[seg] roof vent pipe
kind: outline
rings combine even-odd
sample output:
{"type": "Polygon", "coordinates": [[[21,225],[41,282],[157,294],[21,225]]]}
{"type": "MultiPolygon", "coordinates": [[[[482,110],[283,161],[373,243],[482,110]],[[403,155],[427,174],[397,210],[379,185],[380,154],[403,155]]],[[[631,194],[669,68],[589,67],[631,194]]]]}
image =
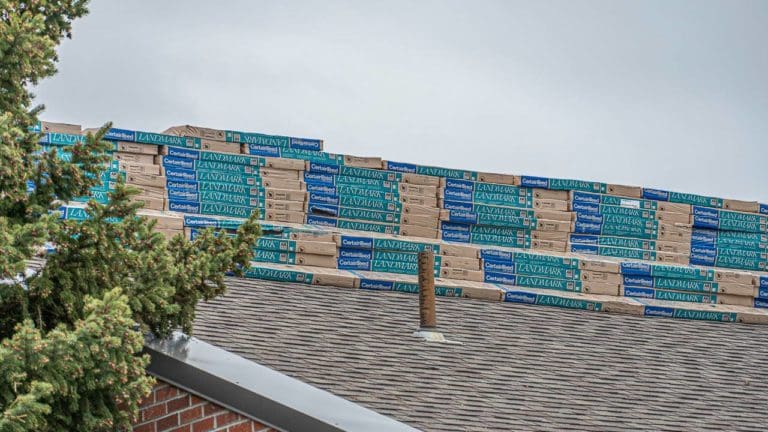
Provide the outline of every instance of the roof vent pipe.
{"type": "Polygon", "coordinates": [[[429,249],[418,254],[418,273],[419,295],[420,326],[419,331],[415,332],[414,335],[428,342],[455,343],[446,340],[442,334],[437,331],[436,317],[435,298],[434,253],[429,249]]]}
{"type": "Polygon", "coordinates": [[[419,293],[420,331],[434,331],[436,327],[435,292],[434,271],[434,255],[432,251],[423,251],[418,254],[418,275],[419,293]]]}

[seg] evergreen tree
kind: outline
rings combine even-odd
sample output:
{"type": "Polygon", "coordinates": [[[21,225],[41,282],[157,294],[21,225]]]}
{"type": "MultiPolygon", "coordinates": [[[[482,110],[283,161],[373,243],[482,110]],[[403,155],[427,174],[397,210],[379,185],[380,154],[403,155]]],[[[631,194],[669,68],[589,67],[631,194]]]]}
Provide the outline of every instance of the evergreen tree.
{"type": "Polygon", "coordinates": [[[119,181],[106,206],[92,201],[87,206],[88,219],[81,222],[60,219],[55,211],[61,203],[86,194],[97,183],[109,157],[110,144],[102,140],[110,123],[81,143],[63,149],[72,157],[62,158],[55,151],[40,153],[39,134],[31,131],[42,107],[33,107],[29,87],[55,73],[56,48],[63,37],[71,37],[71,22],[87,13],[85,0],[0,0],[0,231],[0,432],[20,431],[117,430],[128,428],[138,410],[137,403],[149,392],[153,380],[144,373],[149,358],[140,354],[146,332],[164,337],[177,327],[189,332],[198,300],[212,298],[224,292],[224,273],[241,274],[252,256],[252,247],[260,233],[255,215],[239,229],[236,236],[217,235],[210,229],[191,242],[179,236],[169,241],[152,230],[153,222],[136,214],[139,205],[130,201],[136,191],[119,181]],[[44,261],[35,271],[27,271],[30,259],[45,254],[44,261]],[[46,245],[54,250],[45,255],[46,245]]]}

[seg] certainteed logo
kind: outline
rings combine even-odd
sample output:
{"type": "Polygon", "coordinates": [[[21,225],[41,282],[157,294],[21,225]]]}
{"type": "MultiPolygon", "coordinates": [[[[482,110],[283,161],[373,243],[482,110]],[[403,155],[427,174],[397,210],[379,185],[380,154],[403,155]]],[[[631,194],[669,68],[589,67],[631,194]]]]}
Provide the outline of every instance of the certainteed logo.
{"type": "Polygon", "coordinates": [[[168,189],[175,189],[192,191],[196,191],[198,187],[197,182],[191,181],[182,181],[172,180],[168,179],[166,183],[168,189]]]}
{"type": "Polygon", "coordinates": [[[389,281],[384,281],[365,279],[360,279],[360,288],[362,289],[377,290],[381,290],[385,291],[392,290],[394,283],[389,281]]]}
{"type": "Polygon", "coordinates": [[[326,174],[313,172],[304,172],[304,178],[305,182],[309,182],[326,184],[333,185],[335,182],[335,176],[330,174],[326,174]]]}
{"type": "Polygon", "coordinates": [[[469,222],[473,223],[477,221],[477,216],[475,213],[458,210],[450,210],[450,218],[452,221],[463,222],[469,222]]]}
{"type": "Polygon", "coordinates": [[[623,276],[623,285],[631,285],[645,287],[651,287],[654,285],[654,281],[652,277],[638,276],[627,275],[623,276]]]}
{"type": "Polygon", "coordinates": [[[473,196],[472,192],[467,191],[458,189],[452,189],[446,188],[443,193],[444,197],[449,200],[466,201],[473,201],[473,196]]]}
{"type": "Polygon", "coordinates": [[[306,186],[308,192],[314,193],[318,193],[328,195],[336,195],[336,187],[325,184],[313,183],[307,183],[306,186]]]}
{"type": "Polygon", "coordinates": [[[448,241],[452,241],[461,242],[465,243],[470,241],[471,236],[469,233],[457,231],[442,231],[442,239],[448,241]]]}
{"type": "Polygon", "coordinates": [[[448,178],[446,181],[446,188],[448,188],[470,192],[474,191],[474,182],[470,181],[461,180],[448,178]]]}
{"type": "Polygon", "coordinates": [[[516,285],[516,276],[514,275],[503,274],[489,273],[484,273],[484,281],[488,283],[496,283],[510,285],[516,285]]]}
{"type": "Polygon", "coordinates": [[[549,179],[541,177],[525,176],[521,176],[521,185],[525,187],[540,188],[549,188],[549,179]]]}
{"type": "Polygon", "coordinates": [[[162,161],[163,166],[168,167],[176,167],[189,170],[193,170],[195,167],[195,160],[187,158],[181,158],[165,156],[162,161]]]}
{"type": "Polygon", "coordinates": [[[574,201],[572,204],[572,208],[575,212],[584,213],[599,213],[599,206],[600,205],[596,204],[574,201]]]}
{"type": "Polygon", "coordinates": [[[136,132],[128,130],[112,128],[105,134],[104,139],[111,140],[122,141],[126,141],[131,142],[136,140],[136,132]]]}
{"type": "Polygon", "coordinates": [[[602,223],[603,219],[602,215],[589,213],[576,213],[576,221],[585,224],[597,224],[598,226],[602,223]]]}
{"type": "Polygon", "coordinates": [[[496,272],[500,273],[513,274],[515,273],[515,263],[510,263],[495,261],[483,260],[483,267],[485,271],[496,272]]]}
{"type": "Polygon", "coordinates": [[[339,204],[339,198],[335,196],[321,193],[314,193],[310,193],[309,203],[312,205],[316,203],[318,204],[337,205],[339,204]]]}
{"type": "Polygon", "coordinates": [[[583,192],[573,192],[573,201],[576,202],[591,204],[599,205],[601,203],[601,199],[600,195],[583,192]]]}
{"type": "Polygon", "coordinates": [[[669,318],[674,317],[674,308],[670,308],[653,306],[645,306],[644,315],[646,316],[667,317],[669,318]]]}
{"type": "Polygon", "coordinates": [[[290,138],[290,147],[293,148],[312,151],[318,151],[322,150],[322,145],[323,141],[318,139],[298,138],[290,138]]]}
{"type": "Polygon", "coordinates": [[[368,238],[354,237],[342,236],[341,239],[342,247],[364,249],[373,249],[373,240],[368,238]]]}
{"type": "Polygon", "coordinates": [[[369,260],[350,258],[338,258],[338,264],[339,268],[344,269],[360,269],[365,270],[370,269],[371,261],[369,260]]]}
{"type": "Polygon", "coordinates": [[[504,298],[506,302],[510,302],[530,304],[536,304],[537,295],[535,293],[531,293],[520,291],[506,291],[504,298]]]}
{"type": "Polygon", "coordinates": [[[409,173],[416,173],[416,166],[412,164],[396,162],[392,162],[388,161],[387,164],[387,169],[393,171],[409,173]]]}
{"type": "Polygon", "coordinates": [[[189,213],[195,213],[199,212],[199,205],[191,203],[179,202],[169,201],[169,209],[172,211],[182,212],[189,213]]]}
{"type": "Polygon", "coordinates": [[[196,174],[194,171],[181,169],[166,169],[166,175],[169,179],[173,179],[188,180],[192,181],[196,180],[196,174]]]}
{"type": "Polygon", "coordinates": [[[340,169],[338,165],[333,165],[314,162],[311,162],[309,171],[315,173],[320,173],[334,175],[338,175],[340,169]]]}
{"type": "Polygon", "coordinates": [[[594,233],[599,233],[603,226],[599,223],[588,222],[584,222],[576,221],[576,227],[579,232],[594,233]]]}
{"type": "Polygon", "coordinates": [[[178,190],[168,189],[168,195],[170,199],[175,199],[187,201],[194,201],[198,199],[198,193],[193,191],[187,190],[178,190]]]}
{"type": "Polygon", "coordinates": [[[183,158],[192,159],[200,159],[200,152],[195,150],[188,149],[177,147],[171,147],[167,147],[168,156],[183,158]]]}
{"type": "Polygon", "coordinates": [[[710,218],[719,218],[719,210],[706,207],[697,206],[693,206],[693,214],[696,216],[700,216],[710,218]]]}
{"type": "Polygon", "coordinates": [[[654,298],[654,289],[650,288],[628,287],[624,287],[624,295],[628,297],[649,298],[654,298]]]}
{"type": "Polygon", "coordinates": [[[372,253],[370,250],[350,249],[339,249],[339,257],[344,258],[350,259],[367,260],[372,260],[372,253]]]}
{"type": "Polygon", "coordinates": [[[647,199],[656,200],[667,201],[669,198],[669,192],[663,190],[643,188],[643,198],[647,199]]]}
{"type": "Polygon", "coordinates": [[[249,153],[252,155],[266,156],[273,157],[280,157],[281,153],[281,148],[267,145],[253,144],[248,144],[249,153]]]}
{"type": "Polygon", "coordinates": [[[595,246],[599,245],[599,236],[587,235],[571,234],[570,237],[570,243],[589,245],[595,245],[595,246]]]}
{"type": "Polygon", "coordinates": [[[458,210],[468,212],[473,212],[473,204],[453,201],[445,201],[443,207],[448,210],[458,210]]]}

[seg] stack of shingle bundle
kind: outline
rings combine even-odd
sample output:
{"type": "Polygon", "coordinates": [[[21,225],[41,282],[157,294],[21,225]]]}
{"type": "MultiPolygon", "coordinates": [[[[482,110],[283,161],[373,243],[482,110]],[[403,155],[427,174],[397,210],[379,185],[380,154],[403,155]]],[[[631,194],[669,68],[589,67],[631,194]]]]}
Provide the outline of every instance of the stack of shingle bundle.
{"type": "Polygon", "coordinates": [[[766,270],[766,261],[768,257],[768,216],[755,213],[746,213],[699,206],[693,206],[690,263],[705,266],[713,266],[762,271],[766,270]]]}
{"type": "Polygon", "coordinates": [[[440,193],[441,221],[441,236],[443,240],[484,245],[495,245],[525,249],[530,248],[557,251],[565,251],[567,234],[571,229],[573,214],[569,210],[567,193],[563,191],[554,191],[520,186],[519,177],[507,176],[508,184],[493,183],[447,178],[442,179],[440,193]]]}
{"type": "Polygon", "coordinates": [[[306,191],[301,180],[305,163],[301,160],[252,156],[241,154],[242,144],[227,139],[231,132],[190,126],[177,126],[169,129],[165,132],[200,141],[200,151],[166,145],[163,150],[162,163],[166,170],[168,195],[168,210],[181,212],[247,218],[253,211],[258,210],[262,219],[303,223],[305,219],[306,191]]]}
{"type": "Polygon", "coordinates": [[[426,250],[432,250],[435,254],[434,270],[435,276],[439,276],[443,265],[439,244],[408,239],[401,239],[382,236],[362,236],[343,234],[336,234],[336,241],[339,247],[338,254],[337,268],[344,270],[353,270],[414,275],[418,274],[418,265],[417,256],[419,252],[426,250]]]}
{"type": "Polygon", "coordinates": [[[573,230],[568,239],[568,252],[676,263],[687,263],[690,249],[690,230],[687,226],[690,221],[690,204],[662,202],[644,199],[578,191],[571,191],[570,196],[570,205],[576,217],[573,230]]]}
{"type": "MultiPolygon", "coordinates": [[[[166,205],[166,191],[163,183],[164,171],[159,162],[159,155],[161,146],[153,141],[153,134],[125,130],[113,129],[106,134],[105,139],[112,141],[115,147],[113,157],[118,163],[120,170],[126,173],[126,183],[139,189],[140,193],[133,199],[142,202],[144,208],[155,210],[164,210],[166,205]],[[137,138],[137,134],[141,134],[141,138],[137,138]]],[[[88,132],[96,132],[93,128],[88,132]]]]}
{"type": "MultiPolygon", "coordinates": [[[[252,198],[240,199],[241,207],[224,207],[223,204],[238,202],[236,198],[216,193],[219,204],[193,205],[181,182],[196,182],[198,187],[212,188],[211,183],[231,183],[239,187],[256,186],[274,190],[275,198],[265,189],[266,198],[295,202],[307,196],[306,205],[301,210],[295,205],[282,208],[283,213],[279,215],[266,203],[266,220],[312,224],[350,229],[436,238],[438,233],[437,222],[438,216],[436,194],[438,178],[381,170],[382,159],[338,155],[322,152],[322,140],[286,137],[244,132],[224,131],[187,126],[171,127],[166,132],[197,138],[212,149],[216,139],[224,139],[221,144],[242,146],[242,152],[254,156],[251,160],[267,160],[268,168],[243,165],[239,160],[247,157],[216,157],[214,152],[200,154],[206,161],[196,162],[182,160],[190,151],[167,147],[163,161],[169,180],[169,210],[241,217],[259,202],[252,198]],[[254,178],[257,170],[261,180],[254,178]],[[215,163],[207,161],[216,158],[215,163]]],[[[204,192],[202,198],[208,200],[214,199],[212,193],[204,192]]]]}
{"type": "Polygon", "coordinates": [[[362,163],[351,161],[348,157],[346,163],[335,164],[307,161],[304,181],[309,194],[307,223],[340,228],[430,238],[436,238],[438,233],[437,226],[439,213],[436,207],[437,179],[432,177],[361,167],[362,163]]]}
{"type": "MultiPolygon", "coordinates": [[[[337,248],[332,233],[324,231],[308,229],[291,229],[292,226],[301,226],[290,224],[277,224],[266,222],[262,224],[263,237],[259,238],[254,248],[253,262],[280,264],[303,265],[316,267],[335,268],[336,264],[337,248]]],[[[233,231],[239,223],[220,219],[186,217],[186,235],[193,240],[198,234],[200,229],[210,227],[233,231]]]]}
{"type": "MultiPolygon", "coordinates": [[[[718,269],[765,270],[766,232],[768,205],[628,186],[574,180],[486,173],[412,164],[323,152],[323,141],[180,125],[161,134],[113,129],[106,138],[116,141],[116,171],[127,171],[127,182],[141,186],[145,197],[163,196],[166,210],[188,214],[184,225],[191,237],[208,224],[230,230],[256,210],[260,210],[267,234],[257,246],[251,276],[295,274],[348,286],[411,291],[417,267],[416,253],[429,248],[436,252],[435,271],[445,295],[470,295],[488,299],[509,294],[507,301],[531,300],[521,289],[550,299],[585,294],[634,298],[638,302],[673,302],[768,306],[768,280],[756,273],[718,269]]],[[[179,216],[163,220],[165,212],[155,214],[170,233],[180,232],[179,216]]]]}
{"type": "MultiPolygon", "coordinates": [[[[254,267],[272,268],[268,264],[302,265],[337,270],[339,277],[373,281],[379,284],[405,283],[417,274],[417,252],[431,249],[435,254],[435,272],[443,286],[484,288],[504,291],[520,287],[565,292],[620,296],[669,301],[750,306],[760,306],[766,301],[759,298],[768,294],[768,280],[753,273],[699,268],[691,266],[645,263],[632,260],[600,259],[542,252],[527,252],[503,247],[463,245],[449,242],[402,237],[384,234],[359,232],[334,228],[295,224],[265,223],[265,238],[279,237],[283,243],[267,240],[257,246],[254,267]],[[305,254],[320,255],[325,258],[307,259],[305,254]],[[293,243],[284,239],[302,240],[293,243]]],[[[214,227],[234,230],[242,220],[187,216],[184,223],[189,227],[214,227]]]]}
{"type": "Polygon", "coordinates": [[[621,295],[628,297],[698,303],[725,304],[747,306],[756,306],[759,302],[759,276],[754,273],[669,264],[653,263],[646,263],[635,261],[606,261],[582,259],[580,264],[583,270],[582,277],[586,280],[604,280],[619,284],[621,295]]]}
{"type": "MultiPolygon", "coordinates": [[[[41,133],[40,146],[40,152],[50,153],[54,151],[57,157],[66,160],[72,160],[72,153],[68,150],[73,145],[84,142],[86,138],[83,134],[81,126],[70,124],[46,122],[40,122],[33,130],[37,132],[41,133]]],[[[92,187],[88,196],[73,198],[77,202],[86,202],[92,199],[102,203],[106,203],[108,198],[108,193],[114,189],[115,183],[119,177],[125,178],[125,172],[122,171],[118,161],[113,160],[105,169],[102,174],[100,180],[100,184],[92,187]]]]}
{"type": "MultiPolygon", "coordinates": [[[[234,151],[238,144],[244,153],[304,162],[304,167],[292,166],[297,171],[271,178],[281,190],[306,191],[305,215],[289,214],[278,220],[308,223],[339,228],[433,238],[465,243],[630,258],[672,263],[716,264],[734,268],[762,270],[765,264],[764,233],[728,230],[764,227],[763,216],[749,215],[758,220],[736,219],[741,213],[721,210],[715,219],[706,210],[719,207],[760,211],[759,204],[628,186],[564,179],[484,173],[411,164],[322,152],[322,141],[184,126],[166,131],[193,137],[211,149],[234,151]],[[712,231],[714,219],[718,225],[717,235],[712,231]]],[[[238,215],[219,209],[200,213],[238,215]]],[[[174,205],[176,210],[190,211],[195,206],[174,205]]],[[[173,173],[190,176],[189,172],[173,173]]]]}
{"type": "Polygon", "coordinates": [[[765,270],[768,247],[768,217],[758,213],[761,207],[757,202],[753,203],[650,189],[623,187],[623,196],[606,195],[571,191],[571,206],[576,214],[575,234],[570,235],[569,251],[627,258],[631,258],[759,271],[765,270]],[[756,210],[751,213],[737,210],[756,210]]]}

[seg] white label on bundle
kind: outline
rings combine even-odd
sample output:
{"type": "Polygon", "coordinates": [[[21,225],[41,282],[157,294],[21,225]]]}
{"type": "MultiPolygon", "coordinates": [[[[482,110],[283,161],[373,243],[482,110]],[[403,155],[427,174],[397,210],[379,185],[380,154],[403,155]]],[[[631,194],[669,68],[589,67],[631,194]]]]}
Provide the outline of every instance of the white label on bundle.
{"type": "Polygon", "coordinates": [[[638,209],[640,208],[640,201],[636,200],[625,199],[621,199],[620,204],[621,207],[626,207],[638,209]]]}

